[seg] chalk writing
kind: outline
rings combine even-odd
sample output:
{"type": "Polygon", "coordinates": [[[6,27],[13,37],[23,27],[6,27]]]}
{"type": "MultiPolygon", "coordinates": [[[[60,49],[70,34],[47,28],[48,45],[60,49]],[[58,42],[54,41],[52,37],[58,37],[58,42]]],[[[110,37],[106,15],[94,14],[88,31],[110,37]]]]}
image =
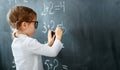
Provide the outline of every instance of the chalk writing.
{"type": "Polygon", "coordinates": [[[16,67],[14,59],[12,62],[12,68],[15,69],[16,67]]]}
{"type": "MultiPolygon", "coordinates": [[[[12,2],[13,4],[17,4],[20,0],[8,0],[8,1],[11,6],[12,2]]],[[[23,4],[24,3],[30,2],[27,0],[22,0],[23,4]]]]}
{"type": "Polygon", "coordinates": [[[55,22],[52,20],[51,19],[49,23],[44,22],[43,25],[42,31],[43,33],[47,33],[48,29],[53,29],[55,26],[55,22]]]}
{"type": "Polygon", "coordinates": [[[62,10],[62,12],[65,12],[65,1],[60,1],[59,4],[54,3],[50,1],[49,4],[50,5],[48,5],[44,3],[44,9],[41,14],[41,15],[46,16],[47,15],[51,15],[55,14],[55,11],[59,11],[62,10]]]}
{"type": "Polygon", "coordinates": [[[47,28],[46,24],[47,26],[46,22],[43,22],[43,25],[42,32],[45,33],[47,32],[47,28]]]}
{"type": "Polygon", "coordinates": [[[65,1],[63,1],[59,3],[59,4],[54,6],[54,10],[61,10],[62,9],[64,13],[65,11],[65,1]]]}
{"type": "Polygon", "coordinates": [[[46,70],[50,70],[50,65],[49,64],[50,60],[46,60],[44,64],[46,64],[48,69],[46,70]]]}
{"type": "MultiPolygon", "coordinates": [[[[45,33],[47,33],[48,30],[51,29],[53,30],[55,26],[55,21],[54,20],[50,20],[50,22],[49,23],[43,22],[42,32],[45,33]]],[[[63,24],[63,22],[62,22],[56,26],[60,26],[62,28],[63,32],[64,35],[66,29],[65,28],[63,24]]]]}
{"type": "MultiPolygon", "coordinates": [[[[60,11],[64,13],[65,13],[65,1],[60,1],[54,2],[50,1],[48,2],[43,4],[43,11],[41,13],[42,16],[44,17],[51,16],[55,16],[53,15],[58,12],[55,11],[60,11]]],[[[43,25],[42,30],[43,33],[47,33],[48,30],[51,29],[53,30],[55,28],[55,24],[56,22],[52,19],[51,19],[47,22],[48,21],[43,21],[43,25]]],[[[65,32],[65,27],[63,26],[63,22],[62,22],[58,25],[62,27],[63,31],[64,34],[65,32]]],[[[61,21],[62,21],[62,20],[61,19],[61,21]]]]}
{"type": "Polygon", "coordinates": [[[54,67],[53,70],[55,70],[58,66],[58,60],[57,59],[53,59],[55,60],[53,61],[55,65],[54,67]],[[57,64],[55,64],[55,63],[56,63],[57,64]]]}
{"type": "Polygon", "coordinates": [[[62,66],[64,70],[68,70],[68,66],[66,65],[62,65],[62,66]]]}
{"type": "Polygon", "coordinates": [[[47,67],[47,70],[57,70],[58,67],[62,68],[60,69],[62,70],[68,70],[68,66],[66,65],[61,65],[62,67],[60,67],[59,63],[60,62],[56,59],[55,59],[51,61],[48,59],[47,60],[46,59],[44,63],[47,67]]]}

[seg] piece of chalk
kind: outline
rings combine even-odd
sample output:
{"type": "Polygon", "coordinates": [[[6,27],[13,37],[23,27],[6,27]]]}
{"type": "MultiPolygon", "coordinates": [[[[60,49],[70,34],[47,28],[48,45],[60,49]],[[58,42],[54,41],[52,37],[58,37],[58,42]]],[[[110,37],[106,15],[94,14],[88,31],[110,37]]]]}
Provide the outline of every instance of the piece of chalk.
{"type": "Polygon", "coordinates": [[[54,33],[56,32],[52,31],[52,36],[56,34],[54,33]]]}

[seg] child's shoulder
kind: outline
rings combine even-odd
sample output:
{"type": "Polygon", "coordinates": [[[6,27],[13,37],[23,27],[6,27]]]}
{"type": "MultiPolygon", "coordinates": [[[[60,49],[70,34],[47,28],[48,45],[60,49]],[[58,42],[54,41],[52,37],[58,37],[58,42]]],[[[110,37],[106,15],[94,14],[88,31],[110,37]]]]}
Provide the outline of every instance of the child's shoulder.
{"type": "Polygon", "coordinates": [[[23,34],[19,34],[17,38],[14,38],[14,40],[18,40],[24,42],[31,42],[36,40],[36,39],[23,34]]]}
{"type": "Polygon", "coordinates": [[[25,40],[28,40],[32,42],[33,41],[37,40],[37,39],[27,36],[25,36],[25,40]]]}

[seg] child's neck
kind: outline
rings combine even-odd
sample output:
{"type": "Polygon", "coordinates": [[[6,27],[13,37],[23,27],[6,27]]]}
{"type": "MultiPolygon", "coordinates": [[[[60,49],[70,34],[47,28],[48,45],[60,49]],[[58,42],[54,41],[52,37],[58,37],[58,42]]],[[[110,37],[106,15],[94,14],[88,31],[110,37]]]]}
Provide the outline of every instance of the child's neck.
{"type": "Polygon", "coordinates": [[[18,29],[17,34],[21,34],[28,35],[23,31],[19,31],[18,29]]]}

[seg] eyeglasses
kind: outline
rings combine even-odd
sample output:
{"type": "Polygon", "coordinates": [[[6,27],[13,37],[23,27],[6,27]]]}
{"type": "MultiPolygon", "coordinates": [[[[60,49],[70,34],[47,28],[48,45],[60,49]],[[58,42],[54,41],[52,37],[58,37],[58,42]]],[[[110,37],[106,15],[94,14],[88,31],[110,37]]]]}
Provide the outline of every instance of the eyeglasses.
{"type": "Polygon", "coordinates": [[[25,21],[28,22],[34,22],[35,29],[37,29],[38,25],[38,21],[25,21]]]}

